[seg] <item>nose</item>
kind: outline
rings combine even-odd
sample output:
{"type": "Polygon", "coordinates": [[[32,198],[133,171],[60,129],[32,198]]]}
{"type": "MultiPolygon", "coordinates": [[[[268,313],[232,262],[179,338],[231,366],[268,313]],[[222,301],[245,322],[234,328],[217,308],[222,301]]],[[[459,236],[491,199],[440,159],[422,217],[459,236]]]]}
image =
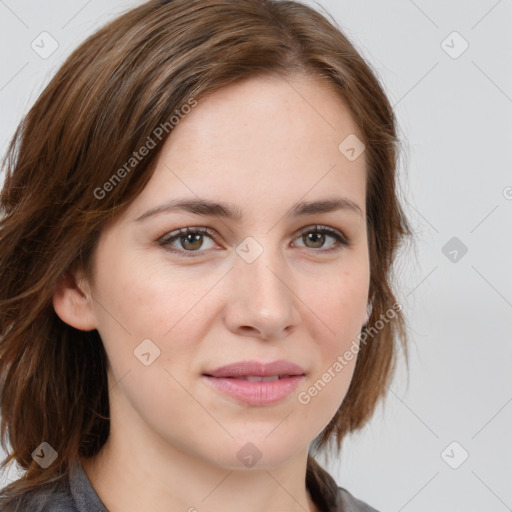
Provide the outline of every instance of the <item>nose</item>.
{"type": "Polygon", "coordinates": [[[283,257],[277,250],[272,251],[265,247],[262,253],[254,262],[249,263],[239,256],[235,257],[234,266],[230,274],[228,298],[224,317],[226,325],[232,332],[246,336],[251,336],[267,340],[284,338],[294,331],[300,322],[300,313],[298,307],[300,300],[295,291],[292,274],[283,257]]]}

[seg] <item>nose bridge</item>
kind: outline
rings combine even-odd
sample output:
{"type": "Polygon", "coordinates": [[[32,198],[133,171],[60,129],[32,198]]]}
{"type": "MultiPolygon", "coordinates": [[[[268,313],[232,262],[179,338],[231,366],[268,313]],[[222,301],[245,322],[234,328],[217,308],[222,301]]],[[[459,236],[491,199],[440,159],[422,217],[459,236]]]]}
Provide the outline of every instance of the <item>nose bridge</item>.
{"type": "Polygon", "coordinates": [[[242,293],[254,303],[259,303],[262,310],[271,306],[275,308],[281,307],[290,300],[288,296],[289,291],[283,283],[287,274],[283,260],[284,256],[280,254],[279,249],[272,246],[272,240],[270,236],[263,240],[255,241],[255,239],[248,240],[237,248],[238,257],[234,267],[239,277],[239,286],[242,293]],[[247,259],[243,252],[248,246],[251,253],[247,259]]]}
{"type": "Polygon", "coordinates": [[[252,328],[265,337],[282,337],[291,326],[298,324],[299,316],[296,306],[296,298],[292,292],[291,273],[287,267],[285,255],[281,253],[280,249],[272,240],[272,236],[257,239],[249,237],[238,246],[233,270],[234,288],[233,292],[230,296],[228,316],[232,329],[242,329],[252,328]]]}

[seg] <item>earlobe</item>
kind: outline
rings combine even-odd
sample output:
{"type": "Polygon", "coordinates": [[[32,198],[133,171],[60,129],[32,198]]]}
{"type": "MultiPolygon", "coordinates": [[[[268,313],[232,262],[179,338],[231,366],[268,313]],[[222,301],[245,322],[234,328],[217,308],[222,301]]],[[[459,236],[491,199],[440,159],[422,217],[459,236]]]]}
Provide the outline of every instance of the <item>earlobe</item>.
{"type": "Polygon", "coordinates": [[[79,330],[89,331],[97,328],[93,310],[92,299],[87,281],[79,272],[72,274],[69,270],[61,276],[56,285],[52,300],[55,312],[63,322],[79,330]]]}

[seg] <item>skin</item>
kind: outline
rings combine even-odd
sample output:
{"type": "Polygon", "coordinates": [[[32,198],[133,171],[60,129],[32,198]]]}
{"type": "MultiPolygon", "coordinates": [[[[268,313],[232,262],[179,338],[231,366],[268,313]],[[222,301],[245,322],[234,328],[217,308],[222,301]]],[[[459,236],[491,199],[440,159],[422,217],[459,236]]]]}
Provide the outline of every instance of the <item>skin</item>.
{"type": "Polygon", "coordinates": [[[108,442],[96,456],[81,462],[94,488],[110,512],[158,511],[317,511],[304,484],[308,447],[329,422],[345,398],[353,373],[356,357],[307,404],[300,403],[298,395],[312,386],[355,341],[365,320],[369,283],[369,263],[365,205],[366,183],[365,154],[350,162],[337,147],[351,133],[363,138],[347,107],[329,86],[310,76],[297,75],[288,77],[254,77],[225,87],[205,98],[175,127],[158,157],[156,169],[147,186],[123,214],[113,220],[103,229],[95,253],[92,277],[78,270],[62,279],[53,299],[55,311],[65,322],[81,330],[98,329],[107,353],[112,428],[108,442]],[[302,365],[307,375],[295,392],[273,405],[251,406],[221,394],[206,383],[201,373],[228,363],[249,359],[265,362],[283,359],[302,365]],[[145,211],[182,196],[231,203],[244,213],[241,221],[172,211],[136,221],[145,211]],[[318,200],[343,196],[358,205],[363,215],[349,209],[288,218],[283,215],[299,200],[318,200]],[[186,227],[209,227],[214,234],[191,243],[177,237],[165,247],[157,243],[162,236],[186,227]],[[300,234],[300,230],[314,225],[334,227],[350,240],[351,246],[340,245],[328,234],[318,242],[300,234]],[[161,353],[148,367],[133,355],[137,345],[149,337],[161,353]],[[250,265],[235,250],[248,237],[253,237],[264,250],[250,265]],[[250,441],[263,455],[253,468],[248,468],[236,457],[239,450],[250,441]],[[197,258],[173,252],[169,250],[196,252],[197,258]]]}

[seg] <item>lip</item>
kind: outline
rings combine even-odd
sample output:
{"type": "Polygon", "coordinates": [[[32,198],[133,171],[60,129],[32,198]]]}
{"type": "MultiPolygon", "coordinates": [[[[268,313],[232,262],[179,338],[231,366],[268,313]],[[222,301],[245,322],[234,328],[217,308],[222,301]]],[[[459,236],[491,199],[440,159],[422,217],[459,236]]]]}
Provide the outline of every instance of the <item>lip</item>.
{"type": "Polygon", "coordinates": [[[289,375],[291,376],[304,375],[305,371],[302,367],[294,363],[284,360],[280,360],[268,363],[262,363],[251,360],[249,361],[241,361],[225,365],[212,370],[206,371],[202,374],[214,377],[230,377],[255,376],[289,375]]]}
{"type": "Polygon", "coordinates": [[[222,366],[213,370],[206,371],[202,375],[206,382],[222,393],[253,406],[259,406],[273,404],[283,399],[292,393],[305,377],[305,370],[298,365],[287,361],[281,360],[268,363],[262,363],[255,361],[242,361],[222,366]],[[253,376],[267,377],[277,375],[280,379],[273,381],[253,381],[243,380],[242,377],[253,376]]]}

